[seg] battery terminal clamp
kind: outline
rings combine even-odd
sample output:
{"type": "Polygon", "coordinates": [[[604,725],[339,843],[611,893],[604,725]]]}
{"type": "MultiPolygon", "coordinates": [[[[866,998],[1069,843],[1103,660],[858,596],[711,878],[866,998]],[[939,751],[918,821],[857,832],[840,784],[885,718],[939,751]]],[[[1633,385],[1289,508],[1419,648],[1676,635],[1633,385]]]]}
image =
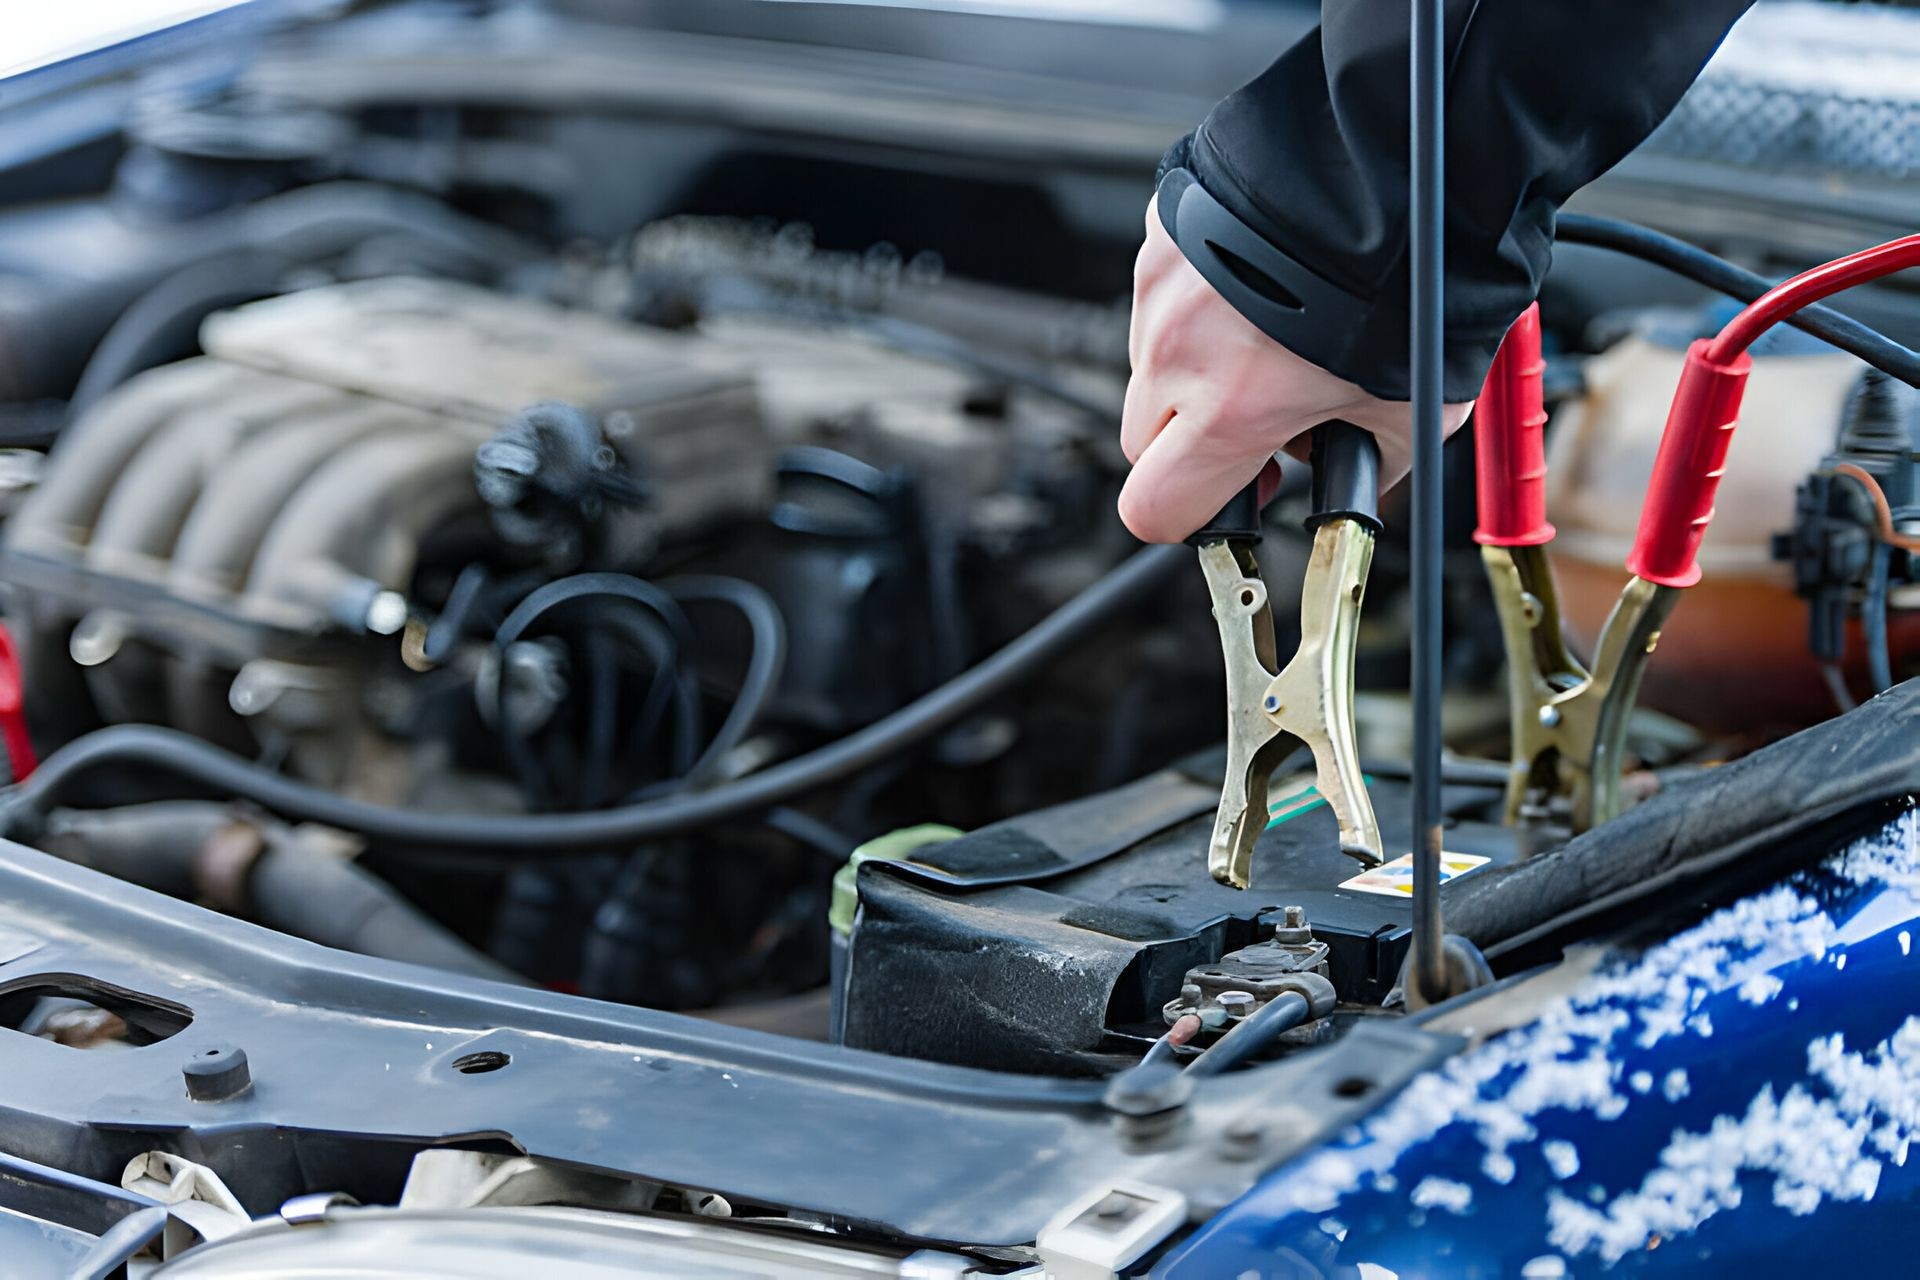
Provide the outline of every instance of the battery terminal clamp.
{"type": "Polygon", "coordinates": [[[1179,995],[1162,1007],[1163,1018],[1170,1027],[1189,1015],[1199,1019],[1201,1036],[1222,1034],[1278,997],[1292,992],[1308,1003],[1308,1017],[1300,1027],[1286,1033],[1286,1039],[1309,1044],[1327,1029],[1323,1020],[1336,1004],[1336,992],[1330,980],[1329,945],[1316,939],[1301,907],[1288,905],[1271,938],[1225,954],[1218,960],[1188,969],[1179,995]]]}

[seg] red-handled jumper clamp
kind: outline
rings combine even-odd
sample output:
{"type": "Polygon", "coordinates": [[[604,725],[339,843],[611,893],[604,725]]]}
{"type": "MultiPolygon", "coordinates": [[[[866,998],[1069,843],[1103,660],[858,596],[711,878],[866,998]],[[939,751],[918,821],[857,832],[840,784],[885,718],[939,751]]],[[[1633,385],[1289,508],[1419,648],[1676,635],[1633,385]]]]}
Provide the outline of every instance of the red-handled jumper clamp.
{"type": "Polygon", "coordinates": [[[1738,314],[1715,338],[1691,344],[1671,407],[1627,568],[1633,574],[1601,631],[1590,666],[1584,667],[1565,650],[1553,575],[1544,550],[1554,533],[1544,514],[1543,367],[1537,306],[1522,314],[1501,345],[1474,413],[1480,541],[1498,610],[1508,662],[1513,741],[1506,819],[1563,817],[1577,833],[1617,814],[1626,729],[1643,672],[1681,590],[1699,581],[1698,548],[1709,524],[1751,365],[1747,350],[1763,332],[1803,307],[1859,283],[1920,264],[1920,236],[1911,236],[1826,263],[1773,288],[1738,314]]]}
{"type": "Polygon", "coordinates": [[[1582,831],[1616,813],[1625,731],[1644,668],[1677,592],[1636,576],[1622,593],[1602,632],[1590,666],[1583,666],[1565,647],[1555,581],[1546,550],[1555,533],[1545,514],[1543,361],[1537,305],[1520,315],[1500,346],[1474,413],[1479,524],[1476,530],[1502,630],[1508,670],[1512,749],[1506,804],[1507,822],[1555,820],[1582,831]]]}

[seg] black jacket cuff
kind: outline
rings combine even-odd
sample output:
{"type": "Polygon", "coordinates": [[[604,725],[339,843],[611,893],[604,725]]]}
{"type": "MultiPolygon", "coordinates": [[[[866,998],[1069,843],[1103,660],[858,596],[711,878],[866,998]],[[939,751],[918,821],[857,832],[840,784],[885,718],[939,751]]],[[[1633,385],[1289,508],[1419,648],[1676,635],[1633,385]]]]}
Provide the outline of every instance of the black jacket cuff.
{"type": "MultiPolygon", "coordinates": [[[[1157,181],[1157,208],[1164,227],[1196,270],[1243,316],[1295,355],[1386,400],[1407,400],[1411,396],[1409,373],[1411,332],[1408,299],[1363,296],[1332,282],[1253,229],[1184,166],[1192,148],[1190,136],[1176,143],[1163,159],[1157,181]]],[[[1504,324],[1477,332],[1450,325],[1443,347],[1442,391],[1449,403],[1475,399],[1506,328],[1504,324]]]]}

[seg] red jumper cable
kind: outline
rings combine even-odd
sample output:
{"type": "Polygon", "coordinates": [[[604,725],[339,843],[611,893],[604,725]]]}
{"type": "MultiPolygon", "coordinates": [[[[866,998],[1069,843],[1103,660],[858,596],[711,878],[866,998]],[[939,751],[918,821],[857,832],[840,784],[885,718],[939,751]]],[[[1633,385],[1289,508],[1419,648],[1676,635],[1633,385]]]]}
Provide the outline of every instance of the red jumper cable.
{"type": "Polygon", "coordinates": [[[1776,286],[1740,312],[1716,337],[1691,344],[1655,462],[1654,476],[1627,568],[1639,577],[1668,587],[1685,588],[1700,580],[1697,551],[1713,513],[1713,501],[1725,463],[1751,363],[1747,350],[1767,329],[1805,307],[1846,289],[1920,264],[1920,234],[1895,240],[1823,264],[1776,286]]]}

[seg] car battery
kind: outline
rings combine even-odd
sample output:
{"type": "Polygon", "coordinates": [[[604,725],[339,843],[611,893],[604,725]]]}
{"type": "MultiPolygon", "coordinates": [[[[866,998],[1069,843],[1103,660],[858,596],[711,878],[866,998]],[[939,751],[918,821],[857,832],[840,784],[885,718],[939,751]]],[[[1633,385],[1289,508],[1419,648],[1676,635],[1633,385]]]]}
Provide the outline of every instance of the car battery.
{"type": "MultiPolygon", "coordinates": [[[[1205,858],[1217,796],[1217,757],[1155,774],[1115,791],[1002,822],[949,841],[919,845],[907,859],[866,859],[857,872],[858,905],[849,936],[835,1022],[848,1046],[967,1065],[1048,1073],[1098,1073],[1133,1055],[1166,1029],[1162,1010],[1180,995],[1189,972],[1272,936],[1289,906],[1301,908],[1343,1007],[1379,1006],[1394,987],[1411,945],[1410,784],[1402,778],[1368,775],[1389,859],[1371,870],[1340,852],[1336,822],[1313,786],[1310,759],[1303,751],[1274,773],[1268,825],[1255,848],[1252,888],[1238,891],[1210,879],[1205,858]]],[[[1499,825],[1501,785],[1491,778],[1443,787],[1446,844],[1442,903],[1453,880],[1514,856],[1513,832],[1499,825]]]]}

